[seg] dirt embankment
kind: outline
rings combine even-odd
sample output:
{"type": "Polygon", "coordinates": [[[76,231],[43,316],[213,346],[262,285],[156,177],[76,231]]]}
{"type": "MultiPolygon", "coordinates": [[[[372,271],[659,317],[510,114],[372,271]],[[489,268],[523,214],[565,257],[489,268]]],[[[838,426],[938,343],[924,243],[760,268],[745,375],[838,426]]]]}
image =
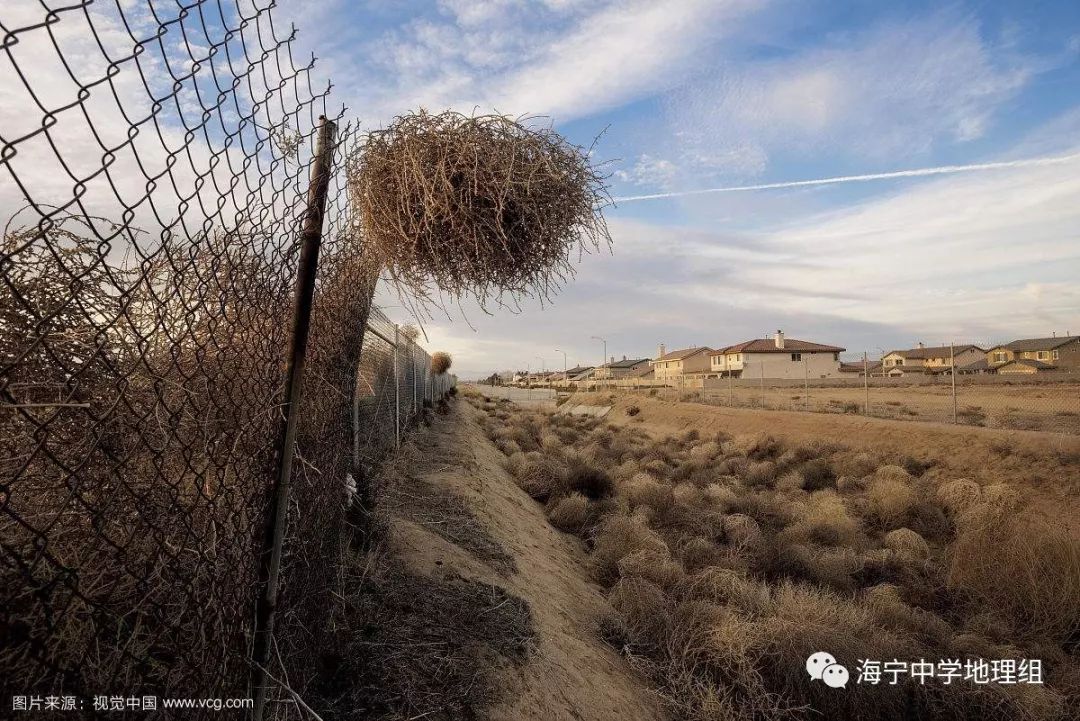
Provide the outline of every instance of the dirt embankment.
{"type": "Polygon", "coordinates": [[[625,661],[598,637],[598,626],[611,609],[596,585],[589,580],[586,552],[580,540],[552,529],[539,506],[520,490],[500,464],[501,456],[477,425],[478,410],[459,400],[449,413],[415,439],[418,451],[391,482],[383,505],[389,515],[390,551],[412,574],[442,583],[458,579],[504,591],[507,599],[519,599],[527,605],[531,620],[530,649],[523,660],[506,659],[505,654],[480,654],[478,663],[496,666],[491,684],[494,704],[476,711],[480,717],[499,720],[620,719],[645,721],[664,718],[646,684],[625,661]]]}

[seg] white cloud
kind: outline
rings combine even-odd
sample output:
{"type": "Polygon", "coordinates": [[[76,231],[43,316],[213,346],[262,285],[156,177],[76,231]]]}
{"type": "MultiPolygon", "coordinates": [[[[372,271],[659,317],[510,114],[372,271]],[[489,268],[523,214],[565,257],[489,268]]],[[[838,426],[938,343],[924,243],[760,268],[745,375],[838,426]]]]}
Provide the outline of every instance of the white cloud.
{"type": "Polygon", "coordinates": [[[715,80],[683,90],[668,105],[673,128],[690,152],[700,149],[753,146],[764,156],[782,153],[816,158],[825,152],[870,160],[912,158],[942,143],[971,141],[984,135],[1001,105],[1011,99],[1039,68],[1042,62],[999,51],[981,35],[977,21],[943,12],[901,24],[891,23],[860,34],[833,37],[828,43],[771,60],[728,64],[715,80]]]}
{"type": "MultiPolygon", "coordinates": [[[[325,68],[369,125],[379,125],[397,114],[415,107],[496,110],[504,113],[549,115],[563,122],[680,85],[687,73],[695,71],[700,50],[737,33],[740,21],[765,4],[767,0],[686,0],[676,3],[658,3],[653,0],[547,0],[541,3],[510,0],[439,0],[437,15],[426,15],[389,29],[374,40],[335,25],[336,36],[323,33],[306,38],[328,62],[325,68]]],[[[293,0],[282,8],[300,18],[309,9],[308,3],[293,0]]]]}
{"type": "MultiPolygon", "coordinates": [[[[544,311],[530,304],[520,316],[472,314],[477,333],[460,322],[433,324],[432,336],[457,349],[463,368],[523,366],[532,354],[551,356],[548,347],[571,350],[571,363],[597,355],[588,336],[605,335],[614,354],[649,354],[661,340],[669,346],[734,343],[782,327],[793,337],[834,343],[858,352],[917,339],[982,343],[1080,329],[1080,291],[1074,279],[1080,256],[1080,156],[1066,162],[1040,166],[1006,167],[977,174],[906,180],[885,195],[824,213],[800,211],[743,233],[625,220],[614,214],[610,219],[616,254],[586,257],[576,280],[544,311]]],[[[781,190],[775,209],[803,196],[832,190],[781,190]]],[[[1073,137],[1059,136],[1054,151],[1062,155],[1080,150],[1073,137]]],[[[1072,124],[1054,122],[1048,128],[1069,128],[1072,124]]]]}

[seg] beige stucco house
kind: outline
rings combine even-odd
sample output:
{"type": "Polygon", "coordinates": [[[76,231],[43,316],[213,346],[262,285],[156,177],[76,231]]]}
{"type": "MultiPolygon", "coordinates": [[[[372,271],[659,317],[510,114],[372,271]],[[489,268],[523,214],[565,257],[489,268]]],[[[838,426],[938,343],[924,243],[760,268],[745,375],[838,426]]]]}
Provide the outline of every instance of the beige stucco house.
{"type": "Polygon", "coordinates": [[[654,379],[658,381],[674,381],[682,379],[688,376],[706,374],[710,372],[710,358],[711,350],[707,347],[694,347],[667,352],[665,346],[661,345],[658,350],[657,358],[651,361],[654,373],[654,379]]]}
{"type": "Polygon", "coordinates": [[[985,355],[990,368],[998,372],[1006,372],[1035,373],[1040,371],[1055,370],[1080,372],[1080,336],[1066,336],[1056,337],[1022,339],[988,349],[985,355]]]}
{"type": "Polygon", "coordinates": [[[887,374],[890,369],[901,367],[906,373],[916,369],[931,373],[943,371],[951,367],[953,363],[959,368],[976,362],[984,357],[986,351],[973,345],[937,346],[928,347],[920,342],[916,348],[891,351],[882,358],[883,369],[887,374]]]}
{"type": "Polygon", "coordinates": [[[785,338],[784,333],[778,330],[773,338],[757,339],[733,345],[711,353],[710,370],[723,377],[780,379],[833,378],[841,376],[841,364],[838,355],[846,349],[835,346],[794,339],[785,338]]]}

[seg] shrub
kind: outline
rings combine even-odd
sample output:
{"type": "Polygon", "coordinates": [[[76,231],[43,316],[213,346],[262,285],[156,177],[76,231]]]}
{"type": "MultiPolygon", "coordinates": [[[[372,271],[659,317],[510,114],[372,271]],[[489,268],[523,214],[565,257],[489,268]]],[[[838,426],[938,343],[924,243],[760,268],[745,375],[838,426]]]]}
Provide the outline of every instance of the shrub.
{"type": "Polygon", "coordinates": [[[967,516],[952,547],[948,581],[951,586],[966,591],[992,609],[1003,614],[1021,629],[1063,640],[1080,631],[1080,541],[1071,535],[1069,528],[1032,513],[1020,514],[982,506],[967,516]]]}
{"type": "Polygon", "coordinates": [[[810,497],[795,522],[782,533],[789,539],[829,546],[850,545],[854,543],[860,529],[858,521],[849,514],[842,500],[833,492],[821,492],[810,497]]]}
{"type": "Polygon", "coordinates": [[[720,445],[715,441],[708,441],[695,446],[690,449],[690,457],[695,460],[707,462],[712,460],[720,453],[720,445]]]}
{"type": "Polygon", "coordinates": [[[896,552],[906,558],[917,560],[926,560],[929,555],[929,546],[925,539],[916,532],[908,528],[900,528],[888,532],[883,539],[883,546],[896,552]]]}
{"type": "Polygon", "coordinates": [[[729,514],[722,519],[723,541],[740,548],[751,546],[759,542],[762,537],[761,527],[753,518],[743,514],[729,514]]]}
{"type": "Polygon", "coordinates": [[[367,133],[361,146],[348,160],[349,195],[358,206],[365,248],[395,281],[426,298],[432,286],[455,297],[467,292],[482,300],[490,295],[539,293],[545,296],[572,272],[571,256],[610,240],[600,211],[604,196],[604,176],[591,167],[588,154],[548,128],[532,128],[502,115],[468,116],[451,111],[433,115],[422,111],[397,117],[387,128],[367,133]]]}
{"type": "Polygon", "coordinates": [[[608,473],[586,462],[575,461],[570,464],[566,477],[566,487],[570,490],[579,492],[592,501],[609,497],[613,494],[615,489],[613,481],[608,473]]]}
{"type": "Polygon", "coordinates": [[[613,607],[620,615],[634,646],[644,650],[656,650],[669,634],[672,627],[672,615],[675,603],[668,599],[660,587],[641,577],[627,577],[619,580],[612,589],[609,599],[613,607]]]}
{"type": "Polygon", "coordinates": [[[682,598],[708,601],[717,604],[734,606],[740,611],[750,615],[761,615],[768,611],[771,601],[768,585],[750,578],[743,572],[726,568],[707,568],[694,575],[685,577],[677,589],[678,595],[682,598]]]}
{"type": "Polygon", "coordinates": [[[640,413],[640,408],[636,405],[631,405],[626,408],[626,415],[631,417],[636,416],[640,413]]]}
{"type": "Polygon", "coordinates": [[[868,498],[871,513],[877,521],[887,528],[893,528],[904,519],[916,500],[916,495],[910,484],[910,476],[902,469],[896,466],[883,466],[877,470],[869,487],[868,498]]]}
{"type": "Polygon", "coordinates": [[[934,461],[922,461],[911,456],[904,456],[901,460],[900,465],[908,474],[914,477],[920,477],[930,468],[934,465],[934,461]]]}
{"type": "Polygon", "coordinates": [[[981,493],[981,487],[975,482],[968,479],[958,479],[940,485],[935,493],[947,513],[954,516],[964,513],[980,501],[981,493]]]}
{"type": "Polygon", "coordinates": [[[744,479],[747,486],[766,486],[772,482],[776,476],[776,464],[771,461],[762,461],[758,462],[751,462],[745,470],[744,479]]]}
{"type": "Polygon", "coordinates": [[[552,525],[561,530],[576,534],[583,531],[589,519],[588,506],[589,500],[580,493],[574,492],[569,495],[561,498],[554,502],[554,506],[548,511],[547,516],[552,525]]]}
{"type": "Polygon", "coordinates": [[[813,492],[827,488],[836,488],[836,476],[832,469],[826,460],[822,459],[815,459],[805,463],[800,470],[803,478],[803,489],[813,492]]]}
{"type": "Polygon", "coordinates": [[[449,353],[440,351],[434,353],[431,357],[431,372],[436,375],[440,375],[448,371],[452,365],[452,358],[449,353]]]}
{"type": "Polygon", "coordinates": [[[638,473],[625,485],[623,490],[631,509],[646,505],[660,513],[666,513],[670,508],[673,502],[673,494],[671,486],[656,480],[653,476],[647,473],[638,473]]]}
{"type": "Polygon", "coordinates": [[[633,552],[621,559],[617,564],[618,571],[621,578],[642,578],[667,591],[680,583],[685,576],[683,567],[666,552],[661,552],[653,548],[648,548],[633,552]]]}
{"type": "Polygon", "coordinates": [[[719,510],[726,511],[730,510],[737,497],[736,492],[731,488],[715,483],[706,486],[703,490],[703,496],[705,501],[719,510]]]}
{"type": "Polygon", "coordinates": [[[619,562],[627,556],[637,551],[648,550],[656,553],[670,556],[669,550],[665,542],[654,532],[641,522],[622,515],[612,515],[602,521],[596,532],[592,557],[597,578],[603,583],[609,583],[617,578],[619,562]]]}
{"type": "Polygon", "coordinates": [[[568,471],[564,465],[550,457],[544,457],[538,460],[528,461],[521,465],[517,477],[519,486],[533,499],[543,502],[554,496],[558,496],[562,494],[567,486],[567,479],[568,471]]]}

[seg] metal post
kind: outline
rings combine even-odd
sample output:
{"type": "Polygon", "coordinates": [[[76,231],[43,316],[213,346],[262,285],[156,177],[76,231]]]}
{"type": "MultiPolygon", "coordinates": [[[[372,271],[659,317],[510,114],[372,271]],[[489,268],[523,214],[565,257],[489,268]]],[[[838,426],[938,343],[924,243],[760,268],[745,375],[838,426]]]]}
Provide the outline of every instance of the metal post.
{"type": "Polygon", "coordinates": [[[395,447],[400,448],[400,389],[399,362],[400,326],[395,323],[394,328],[395,330],[393,352],[393,366],[395,386],[395,447]]]}
{"type": "Polygon", "coordinates": [[[803,358],[804,372],[804,411],[809,411],[809,396],[808,373],[808,363],[806,358],[803,358]]]}
{"type": "Polygon", "coordinates": [[[953,415],[953,422],[955,425],[958,421],[957,405],[956,382],[956,374],[954,350],[954,345],[951,341],[950,346],[950,367],[952,399],[953,415]]]}
{"type": "Polygon", "coordinates": [[[869,388],[868,383],[868,354],[864,350],[864,371],[863,375],[864,379],[865,406],[864,408],[865,415],[870,416],[869,388]]]}
{"type": "Polygon", "coordinates": [[[257,603],[252,655],[255,666],[253,720],[261,721],[267,700],[271,642],[274,629],[283,543],[286,527],[290,483],[307,346],[327,193],[333,161],[336,125],[331,121],[320,115],[315,151],[312,163],[307,204],[300,232],[301,249],[294,292],[294,308],[286,370],[286,382],[278,442],[278,467],[266,520],[266,527],[258,575],[260,594],[257,603]]]}
{"type": "Polygon", "coordinates": [[[729,367],[728,371],[729,389],[729,406],[734,406],[733,391],[733,371],[729,367]]]}
{"type": "Polygon", "coordinates": [[[763,361],[759,361],[760,375],[760,387],[762,403],[763,410],[766,406],[765,392],[764,385],[764,368],[763,361]]]}

